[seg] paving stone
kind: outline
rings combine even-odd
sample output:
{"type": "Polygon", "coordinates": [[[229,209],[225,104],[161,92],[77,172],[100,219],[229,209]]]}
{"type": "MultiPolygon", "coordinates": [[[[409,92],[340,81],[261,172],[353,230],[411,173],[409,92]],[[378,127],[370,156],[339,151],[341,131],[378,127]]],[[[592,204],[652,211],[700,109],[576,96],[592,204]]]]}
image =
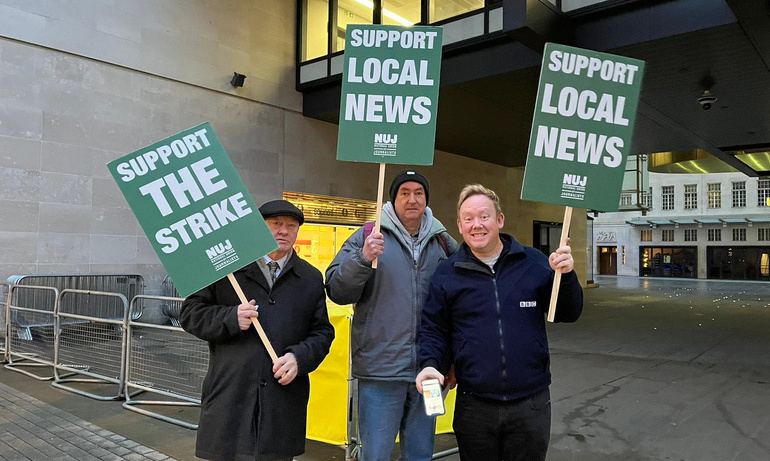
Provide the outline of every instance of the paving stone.
{"type": "Polygon", "coordinates": [[[143,446],[138,446],[132,449],[134,451],[141,454],[150,453],[148,452],[155,451],[150,448],[143,446]]]}
{"type": "Polygon", "coordinates": [[[155,461],[160,461],[169,459],[170,458],[166,455],[162,453],[156,451],[149,453],[145,454],[146,457],[151,459],[155,461]]]}
{"type": "Polygon", "coordinates": [[[124,461],[176,461],[168,456],[120,435],[92,424],[0,383],[0,407],[3,411],[0,420],[0,461],[124,461]]]}
{"type": "Polygon", "coordinates": [[[137,446],[140,445],[138,442],[131,440],[127,439],[121,442],[120,441],[120,445],[127,448],[132,448],[137,446]]]}

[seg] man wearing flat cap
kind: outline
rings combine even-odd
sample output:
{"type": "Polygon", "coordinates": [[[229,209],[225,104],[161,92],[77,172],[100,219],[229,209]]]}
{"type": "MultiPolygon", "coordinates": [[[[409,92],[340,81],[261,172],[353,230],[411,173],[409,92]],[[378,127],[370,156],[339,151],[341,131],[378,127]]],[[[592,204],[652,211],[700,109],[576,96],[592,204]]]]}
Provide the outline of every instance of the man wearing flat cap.
{"type": "Polygon", "coordinates": [[[416,170],[404,170],[397,175],[390,186],[390,201],[383,206],[381,232],[372,232],[371,224],[364,226],[349,238],[326,271],[327,294],[337,304],[355,304],[351,339],[352,375],[358,380],[360,461],[389,461],[395,444],[396,434],[400,436],[401,459],[412,461],[429,461],[433,456],[434,418],[426,415],[422,398],[414,385],[418,370],[416,341],[422,307],[427,296],[430,278],[440,263],[456,250],[457,244],[428,208],[429,186],[427,179],[416,170]],[[372,261],[378,257],[378,268],[372,269],[372,261]]]}
{"type": "Polygon", "coordinates": [[[334,331],[328,319],[322,274],[292,251],[299,229],[304,221],[303,213],[288,201],[276,200],[265,203],[259,209],[279,246],[277,250],[235,272],[235,276],[250,303],[242,304],[229,281],[225,278],[189,296],[182,305],[180,323],[185,330],[209,343],[210,356],[208,372],[203,385],[200,420],[196,448],[196,457],[218,461],[254,461],[273,460],[288,461],[304,452],[309,382],[308,374],[317,368],[328,353],[334,336],[334,331]],[[252,316],[258,318],[279,358],[274,364],[252,324],[252,316]]]}

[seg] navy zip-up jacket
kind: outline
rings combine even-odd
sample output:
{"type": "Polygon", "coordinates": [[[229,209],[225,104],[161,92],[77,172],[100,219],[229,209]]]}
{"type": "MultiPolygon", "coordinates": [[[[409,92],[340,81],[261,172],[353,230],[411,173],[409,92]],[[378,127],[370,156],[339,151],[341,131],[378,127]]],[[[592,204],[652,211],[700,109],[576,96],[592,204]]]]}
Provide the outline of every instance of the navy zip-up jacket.
{"type": "MultiPolygon", "coordinates": [[[[539,250],[521,245],[509,234],[499,234],[504,247],[493,271],[473,255],[465,242],[454,255],[440,265],[433,276],[427,301],[423,309],[419,339],[421,367],[433,366],[446,374],[448,363],[454,363],[458,390],[497,400],[509,401],[527,397],[546,389],[550,385],[549,356],[545,322],[554,275],[546,256],[539,250]]],[[[555,317],[555,322],[574,322],[580,317],[583,305],[583,293],[576,275],[574,271],[562,275],[555,317]]]]}

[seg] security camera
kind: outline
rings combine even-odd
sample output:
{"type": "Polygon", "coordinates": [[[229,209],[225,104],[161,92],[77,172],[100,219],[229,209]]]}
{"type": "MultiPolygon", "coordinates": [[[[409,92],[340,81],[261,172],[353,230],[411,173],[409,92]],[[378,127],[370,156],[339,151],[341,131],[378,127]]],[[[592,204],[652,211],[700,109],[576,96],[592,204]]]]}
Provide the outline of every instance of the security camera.
{"type": "Polygon", "coordinates": [[[712,95],[709,90],[705,90],[702,96],[697,99],[697,101],[702,107],[706,111],[711,109],[713,103],[717,101],[717,97],[712,95]]]}

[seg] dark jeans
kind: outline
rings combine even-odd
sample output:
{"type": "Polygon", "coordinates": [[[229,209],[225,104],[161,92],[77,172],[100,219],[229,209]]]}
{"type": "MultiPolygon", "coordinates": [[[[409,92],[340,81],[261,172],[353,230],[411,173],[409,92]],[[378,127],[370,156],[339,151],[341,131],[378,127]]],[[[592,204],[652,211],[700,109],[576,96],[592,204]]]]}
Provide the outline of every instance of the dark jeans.
{"type": "Polygon", "coordinates": [[[545,461],[550,437],[551,409],[549,389],[527,398],[509,402],[499,401],[483,398],[468,393],[458,392],[456,401],[453,427],[455,432],[461,461],[545,461]]]}

